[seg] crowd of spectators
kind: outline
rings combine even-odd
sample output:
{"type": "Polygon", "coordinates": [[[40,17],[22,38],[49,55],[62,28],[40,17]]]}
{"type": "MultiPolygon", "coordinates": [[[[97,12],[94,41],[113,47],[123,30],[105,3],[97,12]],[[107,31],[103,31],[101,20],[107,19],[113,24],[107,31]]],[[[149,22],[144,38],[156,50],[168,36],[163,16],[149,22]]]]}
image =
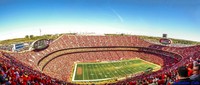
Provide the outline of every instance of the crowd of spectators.
{"type": "Polygon", "coordinates": [[[0,45],[0,50],[12,51],[13,46],[11,45],[0,45]]]}
{"type": "Polygon", "coordinates": [[[30,67],[28,67],[14,59],[12,59],[12,57],[5,56],[1,54],[0,57],[0,85],[65,85],[66,83],[62,81],[55,79],[44,74],[34,70],[30,67]]]}
{"type": "MultiPolygon", "coordinates": [[[[184,70],[186,66],[187,72],[184,72],[181,74],[179,75],[180,68],[178,68],[178,70],[170,70],[169,72],[159,71],[154,73],[143,75],[135,76],[131,78],[126,78],[128,79],[121,81],[116,82],[118,83],[113,83],[113,84],[121,84],[138,85],[136,84],[149,85],[175,85],[181,83],[187,84],[189,82],[187,81],[192,82],[193,85],[199,85],[199,77],[200,72],[199,65],[199,59],[195,57],[199,57],[199,55],[197,54],[193,57],[197,59],[196,60],[192,59],[191,58],[189,63],[188,61],[185,65],[185,67],[180,67],[184,70]],[[183,73],[188,73],[186,74],[183,75],[183,73]],[[186,78],[186,80],[183,79],[186,78]]],[[[48,85],[54,85],[67,84],[64,82],[62,82],[45,75],[36,71],[34,71],[30,68],[24,67],[24,66],[20,64],[16,64],[20,62],[18,62],[13,60],[9,60],[9,57],[1,57],[0,64],[0,69],[1,71],[0,76],[0,80],[1,84],[10,85],[48,85]]],[[[111,55],[127,55],[128,58],[128,55],[141,55],[145,56],[145,54],[144,53],[140,53],[130,54],[133,52],[126,52],[127,54],[124,53],[120,54],[121,52],[119,51],[115,53],[117,54],[111,52],[107,52],[111,55]]],[[[83,56],[85,55],[88,55],[88,53],[84,53],[80,54],[77,54],[82,56],[80,59],[80,60],[84,60],[83,56]]],[[[70,57],[72,58],[66,57],[68,60],[71,59],[73,60],[73,58],[75,55],[76,54],[71,54],[74,56],[70,57]]],[[[101,55],[103,55],[98,57],[102,57],[107,54],[101,52],[101,55]]],[[[93,57],[92,56],[97,54],[93,54],[90,58],[92,59],[93,57]]],[[[63,64],[63,61],[61,61],[60,64],[63,64]]],[[[112,85],[112,82],[107,84],[110,85],[108,84],[112,85]]],[[[85,62],[87,60],[86,58],[85,62]]],[[[56,65],[51,65],[54,66],[56,65]]]]}

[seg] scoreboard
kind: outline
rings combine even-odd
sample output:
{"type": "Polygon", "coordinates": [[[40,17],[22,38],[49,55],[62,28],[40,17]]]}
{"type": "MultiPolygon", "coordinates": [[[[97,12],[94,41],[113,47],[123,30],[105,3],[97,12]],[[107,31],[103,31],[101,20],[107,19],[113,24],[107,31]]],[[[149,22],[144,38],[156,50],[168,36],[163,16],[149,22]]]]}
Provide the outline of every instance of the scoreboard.
{"type": "Polygon", "coordinates": [[[13,44],[12,50],[13,52],[18,51],[19,51],[24,48],[24,43],[20,43],[16,44],[13,44]]]}
{"type": "Polygon", "coordinates": [[[160,43],[165,44],[171,44],[172,42],[172,40],[168,39],[166,39],[162,38],[161,40],[160,38],[160,43]]]}
{"type": "Polygon", "coordinates": [[[158,41],[162,44],[167,45],[172,44],[172,40],[168,38],[167,39],[167,34],[163,34],[163,37],[158,41]]]}
{"type": "Polygon", "coordinates": [[[37,40],[33,42],[31,46],[31,50],[36,50],[34,51],[42,50],[48,47],[49,45],[49,40],[47,39],[39,39],[41,40],[37,40]]]}

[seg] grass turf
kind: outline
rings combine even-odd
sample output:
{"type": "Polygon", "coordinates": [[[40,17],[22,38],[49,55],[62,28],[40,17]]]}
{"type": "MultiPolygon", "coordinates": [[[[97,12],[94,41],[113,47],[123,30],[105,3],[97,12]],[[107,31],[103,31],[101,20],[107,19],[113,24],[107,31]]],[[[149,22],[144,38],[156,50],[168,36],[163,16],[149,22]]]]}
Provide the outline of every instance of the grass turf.
{"type": "Polygon", "coordinates": [[[140,59],[135,59],[133,60],[124,60],[111,62],[107,62],[89,63],[78,63],[76,64],[73,76],[72,81],[97,81],[106,80],[110,79],[117,78],[125,77],[130,75],[135,74],[142,72],[144,72],[146,70],[150,67],[156,70],[157,70],[161,67],[160,66],[140,59]]]}

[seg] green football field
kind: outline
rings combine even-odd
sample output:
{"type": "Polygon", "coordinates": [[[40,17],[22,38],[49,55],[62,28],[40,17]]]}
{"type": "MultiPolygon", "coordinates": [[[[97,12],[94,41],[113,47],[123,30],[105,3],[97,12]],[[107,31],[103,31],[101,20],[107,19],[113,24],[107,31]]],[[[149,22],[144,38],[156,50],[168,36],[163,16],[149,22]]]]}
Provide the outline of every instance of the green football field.
{"type": "Polygon", "coordinates": [[[135,74],[146,71],[147,69],[151,67],[152,68],[155,70],[161,69],[160,68],[160,66],[140,59],[134,59],[132,60],[124,60],[111,62],[107,62],[89,63],[77,63],[75,66],[73,75],[72,80],[73,81],[99,81],[112,79],[117,78],[121,78],[135,74]]]}

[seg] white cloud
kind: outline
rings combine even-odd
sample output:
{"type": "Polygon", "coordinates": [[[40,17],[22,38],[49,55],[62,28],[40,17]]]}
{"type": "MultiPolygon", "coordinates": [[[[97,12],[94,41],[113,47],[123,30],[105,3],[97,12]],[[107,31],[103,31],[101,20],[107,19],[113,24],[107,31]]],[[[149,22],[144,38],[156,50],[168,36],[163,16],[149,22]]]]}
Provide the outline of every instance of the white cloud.
{"type": "Polygon", "coordinates": [[[110,8],[112,11],[118,18],[123,24],[124,20],[118,12],[117,12],[112,8],[110,8]]]}

